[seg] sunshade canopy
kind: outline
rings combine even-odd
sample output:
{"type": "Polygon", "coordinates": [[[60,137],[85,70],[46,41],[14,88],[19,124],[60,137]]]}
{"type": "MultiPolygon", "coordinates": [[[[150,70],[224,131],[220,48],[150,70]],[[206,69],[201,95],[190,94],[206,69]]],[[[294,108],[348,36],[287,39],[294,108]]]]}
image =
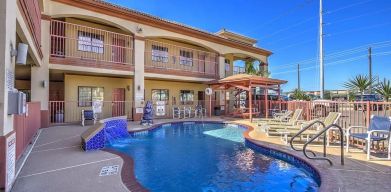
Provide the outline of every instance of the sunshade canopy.
{"type": "Polygon", "coordinates": [[[250,88],[255,87],[261,87],[265,88],[274,89],[279,85],[287,83],[285,80],[273,79],[259,76],[247,74],[236,74],[238,75],[233,75],[219,80],[215,80],[208,83],[213,89],[218,90],[224,90],[228,89],[232,87],[242,89],[248,91],[249,91],[250,88]]]}

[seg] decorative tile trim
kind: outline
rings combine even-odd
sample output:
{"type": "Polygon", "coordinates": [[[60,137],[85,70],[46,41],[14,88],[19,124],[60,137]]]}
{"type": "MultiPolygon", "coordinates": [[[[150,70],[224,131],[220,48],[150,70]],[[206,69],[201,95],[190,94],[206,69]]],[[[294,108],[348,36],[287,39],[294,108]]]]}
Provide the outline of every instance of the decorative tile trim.
{"type": "Polygon", "coordinates": [[[281,160],[289,163],[295,166],[304,170],[316,181],[319,186],[321,185],[321,179],[320,175],[316,169],[315,169],[305,161],[300,158],[293,156],[281,151],[273,149],[258,145],[254,143],[247,139],[245,141],[245,145],[250,148],[262,154],[281,160]]]}
{"type": "Polygon", "coordinates": [[[127,131],[127,120],[123,118],[112,118],[112,119],[101,121],[103,123],[103,127],[102,125],[96,126],[100,129],[95,131],[96,127],[92,127],[93,131],[89,130],[82,134],[82,149],[85,151],[104,149],[106,142],[109,142],[110,139],[122,138],[127,137],[130,135],[127,131]]]}

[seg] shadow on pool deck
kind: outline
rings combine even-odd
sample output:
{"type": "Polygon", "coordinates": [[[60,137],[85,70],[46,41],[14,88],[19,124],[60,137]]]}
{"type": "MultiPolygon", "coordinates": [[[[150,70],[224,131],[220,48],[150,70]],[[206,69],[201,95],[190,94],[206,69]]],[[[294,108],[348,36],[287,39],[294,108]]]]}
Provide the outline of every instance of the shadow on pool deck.
{"type": "MultiPolygon", "coordinates": [[[[121,179],[121,172],[117,174],[108,176],[99,176],[100,171],[103,166],[115,165],[119,165],[121,170],[123,165],[123,159],[117,155],[104,151],[82,152],[80,145],[80,136],[82,132],[88,128],[75,125],[69,125],[46,128],[42,130],[33,149],[19,175],[12,190],[13,192],[26,191],[48,192],[77,191],[129,191],[123,183],[121,179]]],[[[332,191],[391,191],[391,161],[368,161],[364,160],[366,154],[354,153],[346,153],[345,166],[339,164],[339,148],[330,148],[329,153],[335,165],[331,168],[325,161],[316,161],[312,163],[324,171],[336,186],[332,191]]],[[[279,138],[267,137],[263,134],[256,134],[253,139],[260,144],[265,145],[271,145],[292,153],[288,146],[282,144],[279,138]]],[[[130,122],[128,130],[133,131],[147,129],[148,127],[139,126],[137,122],[130,122]]],[[[234,122],[251,125],[248,121],[228,119],[226,121],[232,120],[234,122]]],[[[165,120],[156,120],[155,124],[174,121],[171,119],[165,120]]],[[[206,118],[205,121],[220,121],[224,119],[216,118],[206,118]]],[[[320,151],[321,147],[313,147],[312,150],[316,151],[320,151]]],[[[298,153],[296,154],[302,157],[302,154],[298,153]]]]}

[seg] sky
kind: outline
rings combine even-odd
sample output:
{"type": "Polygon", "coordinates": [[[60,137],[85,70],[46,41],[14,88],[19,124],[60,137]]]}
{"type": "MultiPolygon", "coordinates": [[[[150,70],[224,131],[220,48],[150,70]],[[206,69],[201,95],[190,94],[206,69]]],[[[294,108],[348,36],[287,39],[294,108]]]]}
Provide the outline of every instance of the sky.
{"type": "MultiPolygon", "coordinates": [[[[269,57],[269,69],[272,78],[288,80],[287,84],[281,88],[285,91],[291,91],[297,87],[297,64],[301,65],[301,90],[319,90],[319,64],[318,60],[319,50],[319,0],[211,0],[108,0],[106,1],[198,28],[213,33],[223,28],[254,38],[258,40],[257,46],[272,51],[273,55],[269,57]]],[[[385,78],[391,80],[391,0],[323,0],[323,19],[325,66],[325,89],[344,89],[343,83],[359,74],[368,75],[368,47],[372,47],[372,68],[373,76],[381,80],[385,78]]]]}

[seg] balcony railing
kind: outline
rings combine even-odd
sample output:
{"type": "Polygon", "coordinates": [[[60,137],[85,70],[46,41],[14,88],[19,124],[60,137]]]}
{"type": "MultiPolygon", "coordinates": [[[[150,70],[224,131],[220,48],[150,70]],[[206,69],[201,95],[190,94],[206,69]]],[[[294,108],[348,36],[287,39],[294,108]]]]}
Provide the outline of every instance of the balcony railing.
{"type": "Polygon", "coordinates": [[[90,27],[56,20],[51,20],[51,63],[55,63],[75,65],[93,67],[116,69],[130,69],[133,64],[133,36],[90,27]]]}
{"type": "MultiPolygon", "coordinates": [[[[92,110],[92,107],[81,107],[78,105],[79,101],[49,101],[49,107],[50,123],[53,125],[58,124],[77,123],[81,123],[81,114],[82,110],[92,110]]],[[[134,115],[132,111],[134,107],[134,101],[103,101],[102,104],[101,112],[97,114],[97,118],[100,119],[119,116],[127,116],[128,120],[133,119],[134,115]]],[[[200,105],[204,108],[209,109],[208,101],[204,100],[195,100],[184,104],[180,102],[174,105],[172,102],[167,102],[164,106],[164,111],[158,111],[157,106],[155,101],[153,105],[155,110],[154,115],[154,119],[172,118],[173,112],[173,106],[178,107],[182,110],[186,107],[192,109],[192,113],[191,116],[194,117],[194,110],[196,105],[200,105]]],[[[185,115],[188,117],[188,114],[185,115]]],[[[212,102],[215,103],[215,101],[212,102]]]]}
{"type": "Polygon", "coordinates": [[[157,72],[167,74],[187,76],[206,77],[213,78],[217,77],[218,67],[218,57],[216,53],[199,50],[187,47],[179,46],[163,42],[156,41],[152,40],[145,40],[145,68],[147,72],[157,72]]]}
{"type": "Polygon", "coordinates": [[[245,68],[243,67],[238,66],[234,66],[233,70],[233,74],[235,75],[238,74],[242,74],[246,73],[245,68]]]}

